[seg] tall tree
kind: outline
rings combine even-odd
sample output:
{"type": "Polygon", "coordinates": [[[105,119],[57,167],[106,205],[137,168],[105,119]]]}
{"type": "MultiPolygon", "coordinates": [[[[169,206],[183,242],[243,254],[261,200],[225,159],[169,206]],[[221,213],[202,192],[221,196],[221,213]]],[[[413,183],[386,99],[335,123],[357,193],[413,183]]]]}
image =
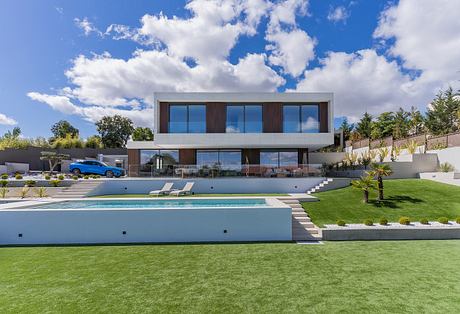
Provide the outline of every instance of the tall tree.
{"type": "Polygon", "coordinates": [[[372,129],[372,116],[366,112],[365,112],[363,116],[357,124],[356,127],[356,131],[361,137],[362,138],[370,138],[372,129]]]}
{"type": "Polygon", "coordinates": [[[372,129],[371,136],[374,139],[380,139],[392,135],[395,124],[395,116],[393,112],[384,112],[378,116],[376,120],[372,125],[372,129]]]}
{"type": "Polygon", "coordinates": [[[344,141],[346,141],[350,139],[351,132],[352,132],[354,128],[354,124],[349,124],[347,118],[344,118],[341,124],[340,129],[342,130],[343,134],[344,141]]]}
{"type": "Polygon", "coordinates": [[[455,94],[450,86],[446,91],[439,92],[435,99],[432,101],[426,114],[426,118],[425,125],[432,135],[441,135],[455,132],[460,129],[460,117],[459,113],[460,109],[460,99],[456,93],[455,94]]]}
{"type": "Polygon", "coordinates": [[[79,133],[79,130],[71,125],[68,121],[64,120],[60,120],[51,127],[51,130],[53,134],[54,138],[65,138],[69,133],[71,137],[78,137],[79,133]]]}
{"type": "Polygon", "coordinates": [[[394,126],[392,134],[395,139],[399,139],[404,138],[408,136],[410,123],[409,116],[409,112],[404,111],[401,107],[394,115],[394,126]]]}
{"type": "Polygon", "coordinates": [[[147,127],[138,127],[134,129],[132,136],[133,141],[153,141],[154,137],[153,133],[151,129],[147,127]]]}
{"type": "Polygon", "coordinates": [[[105,147],[110,148],[114,148],[125,147],[126,144],[134,129],[132,121],[128,118],[117,115],[112,116],[105,116],[100,120],[96,124],[97,130],[101,136],[102,141],[105,147]]]}
{"type": "Polygon", "coordinates": [[[409,114],[409,131],[408,131],[410,135],[416,135],[420,134],[424,132],[424,117],[416,107],[412,106],[410,111],[409,114]]]}

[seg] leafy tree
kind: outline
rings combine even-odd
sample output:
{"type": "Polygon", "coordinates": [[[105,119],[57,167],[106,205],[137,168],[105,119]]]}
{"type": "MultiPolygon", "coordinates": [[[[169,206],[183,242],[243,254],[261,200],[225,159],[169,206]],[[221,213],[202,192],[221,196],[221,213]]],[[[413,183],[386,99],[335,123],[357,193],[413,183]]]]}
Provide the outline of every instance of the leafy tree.
{"type": "Polygon", "coordinates": [[[445,92],[440,91],[432,102],[429,109],[426,114],[426,118],[425,125],[432,135],[442,135],[457,131],[460,127],[460,98],[453,91],[450,86],[445,92]]]}
{"type": "Polygon", "coordinates": [[[354,128],[354,124],[349,124],[347,118],[344,118],[340,127],[342,129],[344,141],[346,141],[350,139],[351,132],[352,132],[354,128]]]}
{"type": "Polygon", "coordinates": [[[79,134],[79,130],[71,125],[68,121],[64,120],[60,120],[52,126],[51,130],[53,134],[54,138],[65,138],[69,133],[71,137],[78,137],[79,134]]]}
{"type": "Polygon", "coordinates": [[[357,124],[356,127],[356,131],[361,137],[362,138],[370,138],[372,129],[372,116],[366,112],[361,119],[357,124]]]}
{"type": "Polygon", "coordinates": [[[112,116],[106,116],[97,122],[96,123],[97,130],[101,136],[102,141],[105,147],[114,148],[125,147],[126,144],[134,129],[132,121],[128,118],[117,115],[112,116]]]}
{"type": "Polygon", "coordinates": [[[407,137],[409,132],[410,123],[409,116],[409,112],[404,111],[401,107],[394,115],[394,126],[392,134],[395,139],[399,139],[407,137]]]}
{"type": "Polygon", "coordinates": [[[58,165],[62,163],[63,160],[67,160],[71,157],[67,154],[63,154],[50,151],[42,151],[41,154],[40,160],[48,161],[49,163],[50,173],[53,173],[54,168],[58,165]]]}
{"type": "Polygon", "coordinates": [[[383,177],[386,176],[390,176],[393,172],[389,165],[387,164],[379,164],[375,163],[371,165],[372,169],[373,170],[369,173],[372,177],[376,177],[378,184],[378,200],[381,200],[380,201],[384,199],[384,192],[383,177]]]}
{"type": "Polygon", "coordinates": [[[363,176],[357,180],[353,180],[351,183],[353,188],[355,188],[363,191],[363,202],[368,204],[369,200],[369,191],[375,189],[376,189],[376,183],[373,179],[373,176],[369,175],[363,176]]]}
{"type": "Polygon", "coordinates": [[[420,134],[424,132],[424,117],[416,107],[412,106],[411,109],[409,113],[409,123],[408,121],[409,128],[408,132],[412,135],[416,135],[420,134]]]}
{"type": "Polygon", "coordinates": [[[3,137],[6,139],[14,139],[18,138],[21,134],[22,133],[20,128],[18,127],[14,127],[12,131],[8,130],[4,135],[3,137]]]}
{"type": "Polygon", "coordinates": [[[87,138],[85,143],[85,147],[90,148],[102,148],[103,146],[102,140],[100,136],[96,135],[94,135],[87,138]]]}
{"type": "Polygon", "coordinates": [[[393,130],[395,126],[395,117],[393,112],[383,112],[383,113],[379,115],[377,119],[372,125],[371,138],[376,139],[384,138],[385,137],[390,136],[393,134],[393,130]]]}
{"type": "Polygon", "coordinates": [[[153,133],[151,129],[147,127],[138,127],[134,129],[132,136],[133,141],[153,141],[154,137],[153,133]]]}

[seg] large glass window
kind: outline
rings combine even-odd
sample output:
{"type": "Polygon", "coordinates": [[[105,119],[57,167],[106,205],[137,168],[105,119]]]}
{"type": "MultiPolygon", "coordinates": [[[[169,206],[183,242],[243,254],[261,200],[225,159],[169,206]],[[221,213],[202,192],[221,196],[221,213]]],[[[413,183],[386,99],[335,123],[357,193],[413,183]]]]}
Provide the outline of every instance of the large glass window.
{"type": "Polygon", "coordinates": [[[306,105],[283,105],[283,132],[286,133],[319,133],[319,112],[318,105],[312,104],[306,105]]]}
{"type": "Polygon", "coordinates": [[[260,165],[266,167],[276,167],[297,166],[298,164],[298,150],[285,150],[281,151],[275,150],[266,150],[260,152],[260,165]]]}
{"type": "Polygon", "coordinates": [[[226,133],[262,133],[262,105],[227,105],[226,133]]]}
{"type": "Polygon", "coordinates": [[[178,150],[140,150],[140,165],[139,172],[151,174],[156,173],[163,174],[167,174],[168,170],[172,175],[173,167],[179,163],[179,154],[178,150]]]}
{"type": "Polygon", "coordinates": [[[206,105],[170,105],[169,114],[169,133],[206,133],[206,105]]]}
{"type": "Polygon", "coordinates": [[[222,170],[241,170],[241,150],[197,150],[197,164],[200,168],[205,167],[211,168],[218,167],[222,170]]]}

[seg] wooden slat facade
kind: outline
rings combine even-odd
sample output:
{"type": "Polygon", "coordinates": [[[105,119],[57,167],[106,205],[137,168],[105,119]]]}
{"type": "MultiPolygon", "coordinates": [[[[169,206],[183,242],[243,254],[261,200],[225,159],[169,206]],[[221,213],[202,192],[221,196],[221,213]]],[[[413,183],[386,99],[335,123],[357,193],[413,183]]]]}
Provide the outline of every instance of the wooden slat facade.
{"type": "Polygon", "coordinates": [[[225,133],[226,127],[226,103],[206,103],[206,129],[207,133],[225,133]]]}
{"type": "Polygon", "coordinates": [[[263,103],[263,113],[262,117],[263,121],[263,133],[283,133],[283,108],[282,103],[263,103]]]}
{"type": "Polygon", "coordinates": [[[328,122],[329,121],[328,116],[329,116],[328,109],[328,103],[326,102],[321,102],[319,105],[319,109],[320,129],[320,133],[327,133],[329,129],[328,122]]]}
{"type": "Polygon", "coordinates": [[[128,154],[128,175],[131,176],[138,176],[139,174],[140,154],[140,150],[138,149],[129,149],[127,150],[128,154]]]}
{"type": "Polygon", "coordinates": [[[195,165],[196,163],[196,150],[194,149],[179,149],[179,164],[184,165],[195,165]]]}
{"type": "Polygon", "coordinates": [[[160,122],[159,133],[168,133],[169,113],[169,103],[161,102],[160,105],[160,122]]]}

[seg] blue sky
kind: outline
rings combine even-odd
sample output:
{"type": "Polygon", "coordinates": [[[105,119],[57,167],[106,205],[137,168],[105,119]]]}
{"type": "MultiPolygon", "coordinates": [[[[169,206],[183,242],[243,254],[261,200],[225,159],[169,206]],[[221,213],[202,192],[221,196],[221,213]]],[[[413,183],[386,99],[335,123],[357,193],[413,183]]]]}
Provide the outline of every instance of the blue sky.
{"type": "Polygon", "coordinates": [[[460,46],[458,38],[459,20],[455,13],[460,11],[459,1],[439,1],[433,10],[433,1],[391,1],[363,0],[345,1],[299,0],[267,1],[263,0],[167,1],[11,1],[0,3],[0,39],[2,55],[0,59],[0,133],[19,125],[25,136],[50,136],[50,126],[62,118],[70,121],[86,137],[95,133],[93,121],[104,114],[119,113],[129,116],[138,125],[151,125],[151,92],[166,90],[189,91],[201,90],[218,91],[230,90],[277,91],[333,91],[336,95],[336,115],[356,120],[364,110],[373,113],[415,105],[422,109],[439,89],[449,85],[458,86],[460,69],[458,65],[460,46]],[[426,16],[432,17],[436,22],[426,23],[426,16]],[[448,42],[451,49],[441,49],[448,42]]]}

